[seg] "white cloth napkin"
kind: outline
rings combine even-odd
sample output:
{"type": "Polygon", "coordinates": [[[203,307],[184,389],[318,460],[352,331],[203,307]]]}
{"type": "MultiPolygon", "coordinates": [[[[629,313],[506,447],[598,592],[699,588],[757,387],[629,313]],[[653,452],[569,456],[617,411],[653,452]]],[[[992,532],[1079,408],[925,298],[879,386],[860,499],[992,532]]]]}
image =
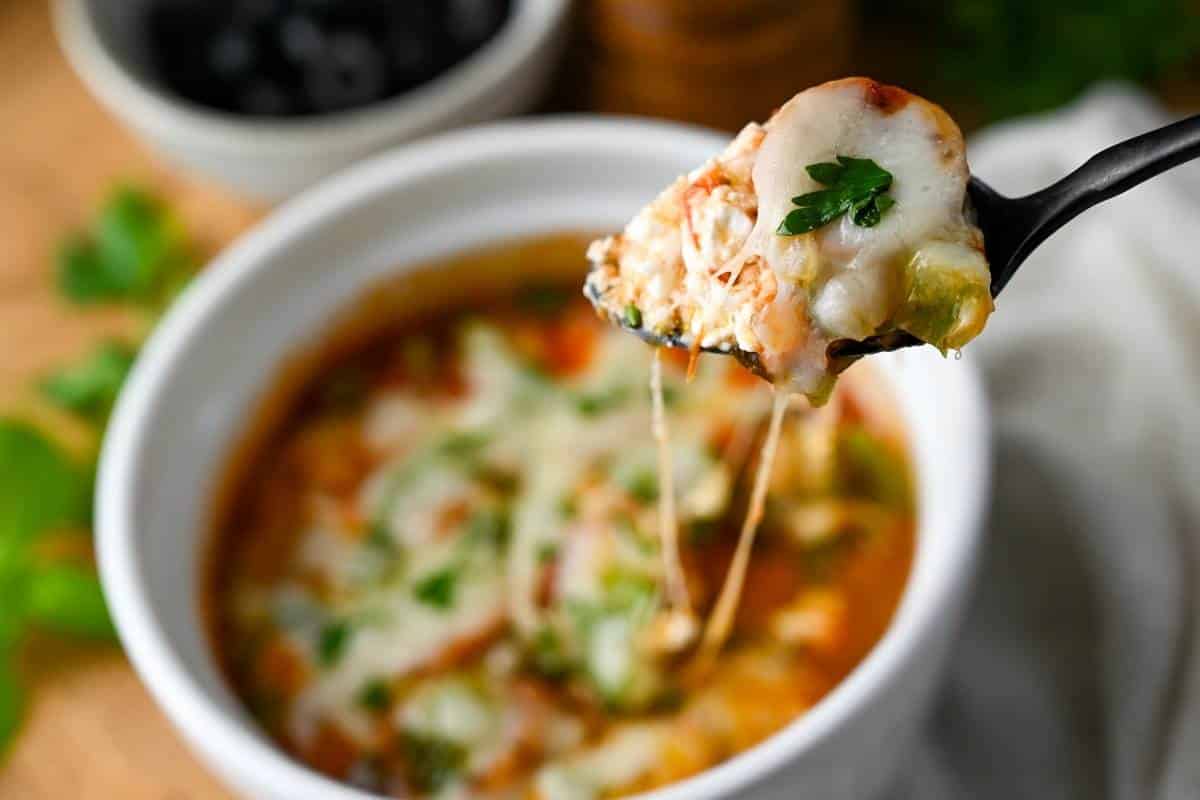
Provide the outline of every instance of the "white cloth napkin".
{"type": "MultiPolygon", "coordinates": [[[[995,413],[996,474],[988,547],[972,607],[952,659],[948,680],[912,767],[896,795],[914,800],[1108,798],[1112,800],[1194,800],[1200,797],[1200,396],[1200,168],[1200,164],[1181,167],[1081,216],[1045,243],[1009,283],[983,336],[967,349],[983,364],[995,413]]],[[[1023,194],[1049,184],[1106,146],[1169,121],[1167,114],[1135,89],[1113,85],[1100,88],[1061,112],[995,127],[969,144],[973,172],[1007,195],[1023,194]]]]}

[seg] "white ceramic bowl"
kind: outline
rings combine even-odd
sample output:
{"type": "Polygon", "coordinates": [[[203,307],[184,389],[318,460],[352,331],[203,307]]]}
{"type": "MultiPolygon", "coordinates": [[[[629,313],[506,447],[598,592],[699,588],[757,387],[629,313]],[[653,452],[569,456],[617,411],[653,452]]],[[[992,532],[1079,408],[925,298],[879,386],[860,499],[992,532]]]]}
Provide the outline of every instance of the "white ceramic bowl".
{"type": "Polygon", "coordinates": [[[153,80],[138,20],[148,0],[55,0],[55,22],[62,47],[80,78],[108,109],[163,154],[181,166],[210,177],[250,197],[268,200],[284,198],[349,164],[386,147],[430,133],[524,111],[542,97],[563,45],[569,0],[514,0],[511,18],[495,38],[461,64],[427,84],[395,98],[362,109],[309,118],[258,120],[212,111],[183,100],[159,87],[153,80]]]}
{"type": "MultiPolygon", "coordinates": [[[[441,137],[366,162],[284,206],[222,256],[189,288],[150,340],[122,394],[105,443],[98,489],[99,554],[104,583],[126,651],[159,704],[210,767],[248,797],[282,800],[363,800],[366,795],[328,780],[283,756],[255,727],[220,677],[199,624],[198,581],[207,512],[222,463],[282,361],[314,343],[333,317],[373,283],[415,264],[488,243],[558,230],[614,229],[678,174],[714,153],[723,142],[712,134],[660,123],[586,119],[511,122],[441,137]]],[[[649,795],[656,800],[706,800],[717,797],[854,799],[871,798],[890,779],[914,739],[960,617],[980,540],[989,461],[985,402],[971,361],[946,360],[927,348],[875,358],[898,398],[911,435],[919,489],[918,547],[911,579],[890,630],[860,666],[808,714],[755,748],[691,780],[649,795]]]]}

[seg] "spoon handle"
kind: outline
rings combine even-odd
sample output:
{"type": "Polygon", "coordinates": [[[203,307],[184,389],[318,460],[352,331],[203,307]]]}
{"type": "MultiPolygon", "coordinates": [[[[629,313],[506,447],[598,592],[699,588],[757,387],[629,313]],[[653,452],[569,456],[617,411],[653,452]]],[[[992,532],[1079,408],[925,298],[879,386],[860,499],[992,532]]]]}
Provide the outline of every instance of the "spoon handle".
{"type": "Polygon", "coordinates": [[[1122,142],[1098,153],[1076,170],[1045,189],[1020,198],[1004,198],[987,188],[973,187],[973,195],[983,195],[977,199],[990,208],[981,209],[981,216],[999,211],[1000,237],[1009,239],[1011,251],[1003,261],[1002,272],[993,275],[993,294],[998,293],[1030,252],[1049,236],[1082,212],[1182,163],[1200,157],[1200,115],[1196,115],[1122,142]]]}

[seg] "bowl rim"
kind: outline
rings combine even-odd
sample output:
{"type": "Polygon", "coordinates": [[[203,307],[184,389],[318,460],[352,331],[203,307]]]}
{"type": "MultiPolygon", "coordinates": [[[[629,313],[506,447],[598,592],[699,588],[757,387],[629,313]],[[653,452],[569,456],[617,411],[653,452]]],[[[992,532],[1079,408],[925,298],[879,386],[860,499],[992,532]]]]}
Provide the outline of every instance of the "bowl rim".
{"type": "Polygon", "coordinates": [[[314,151],[331,152],[356,151],[432,130],[445,118],[483,101],[489,94],[501,90],[505,81],[536,57],[541,47],[563,27],[571,0],[515,0],[509,17],[499,32],[467,58],[428,82],[396,96],[361,108],[327,114],[276,120],[240,116],[204,107],[178,97],[133,73],[117,58],[97,30],[92,0],[54,0],[53,21],[60,45],[77,76],[110,111],[162,139],[184,142],[212,151],[274,159],[293,157],[314,151]]]}
{"type": "MultiPolygon", "coordinates": [[[[218,256],[186,291],[149,339],[118,401],[103,446],[96,489],[98,559],[105,591],[125,650],[148,689],[179,730],[229,774],[271,774],[272,785],[287,796],[364,800],[374,797],[309,769],[256,735],[215,702],[176,651],[154,611],[139,554],[134,512],[139,496],[137,482],[153,409],[161,403],[169,369],[187,342],[202,335],[209,318],[252,277],[273,264],[270,254],[364,200],[441,169],[522,154],[600,151],[621,147],[713,152],[727,137],[687,126],[648,120],[575,115],[495,123],[444,135],[377,155],[323,182],[286,203],[218,256]]],[[[928,574],[920,592],[914,592],[917,572],[911,574],[902,604],[882,637],[860,663],[810,710],[759,744],[691,778],[637,796],[637,800],[698,800],[735,795],[819,744],[883,692],[891,676],[915,656],[936,631],[947,600],[963,590],[972,575],[982,540],[991,462],[988,411],[980,375],[966,357],[953,377],[965,411],[964,439],[969,447],[949,543],[948,569],[928,574]]]]}

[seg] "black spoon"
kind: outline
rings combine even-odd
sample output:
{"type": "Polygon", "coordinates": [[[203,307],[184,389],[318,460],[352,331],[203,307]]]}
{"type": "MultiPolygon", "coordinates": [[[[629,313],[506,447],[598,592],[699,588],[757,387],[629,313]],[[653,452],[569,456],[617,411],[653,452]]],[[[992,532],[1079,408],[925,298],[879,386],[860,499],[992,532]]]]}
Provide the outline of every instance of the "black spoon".
{"type": "MultiPolygon", "coordinates": [[[[967,193],[984,237],[986,254],[991,270],[991,295],[997,296],[1033,250],[1052,234],[1084,211],[1118,195],[1167,170],[1200,156],[1200,115],[1196,115],[1117,144],[1098,153],[1073,172],[1046,188],[1018,199],[1002,196],[978,178],[971,177],[967,193]]],[[[905,332],[892,332],[860,341],[845,339],[832,342],[826,351],[832,365],[845,366],[864,355],[923,344],[921,340],[905,332]]]]}

